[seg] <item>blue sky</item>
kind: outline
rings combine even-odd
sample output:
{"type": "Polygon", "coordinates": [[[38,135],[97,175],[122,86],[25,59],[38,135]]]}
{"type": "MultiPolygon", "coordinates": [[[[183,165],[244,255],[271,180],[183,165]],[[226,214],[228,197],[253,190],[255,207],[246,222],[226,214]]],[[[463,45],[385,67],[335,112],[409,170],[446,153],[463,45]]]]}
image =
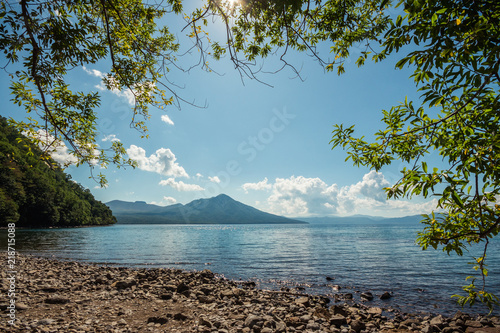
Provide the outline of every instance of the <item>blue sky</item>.
{"type": "MultiPolygon", "coordinates": [[[[260,73],[258,77],[268,85],[241,77],[228,59],[210,62],[220,75],[195,68],[188,73],[173,70],[168,80],[182,86],[177,91],[180,96],[202,108],[186,103],[181,103],[181,108],[169,107],[165,111],[151,110],[151,119],[148,123],[150,139],[141,139],[138,132],[130,128],[131,111],[127,94],[123,92],[100,91],[101,74],[109,70],[104,64],[72,69],[70,78],[74,90],[99,90],[102,102],[99,111],[99,145],[106,148],[112,140],[120,140],[131,156],[139,162],[139,168],[95,170],[106,175],[110,185],[106,188],[99,188],[93,179],[89,179],[89,168],[70,166],[67,170],[74,179],[90,189],[96,198],[104,202],[113,200],[140,201],[162,205],[181,203],[225,193],[237,200],[268,212],[291,217],[366,214],[382,216],[401,216],[430,212],[436,203],[416,198],[410,201],[386,201],[382,188],[395,183],[404,164],[397,162],[378,173],[365,168],[354,168],[351,162],[345,162],[346,154],[342,149],[331,150],[330,139],[334,124],[358,125],[356,133],[370,135],[381,127],[381,109],[388,109],[405,98],[418,99],[414,82],[410,78],[411,70],[394,70],[395,58],[358,68],[351,62],[347,66],[347,73],[339,77],[333,73],[327,73],[307,54],[291,54],[288,60],[300,70],[303,81],[294,77],[294,73],[287,69],[275,74],[260,73]]],[[[22,119],[25,111],[5,101],[1,115],[22,119]]],[[[3,101],[11,100],[8,87],[11,78],[3,74],[0,92],[3,101]]],[[[169,21],[171,28],[182,39],[181,27],[182,21],[169,21]]],[[[265,68],[271,70],[280,66],[276,59],[271,58],[264,61],[265,68]]],[[[196,54],[182,57],[180,63],[186,66],[197,61],[196,54]]],[[[213,32],[216,38],[218,33],[216,25],[213,32]]],[[[183,51],[190,45],[183,43],[183,51]]]]}

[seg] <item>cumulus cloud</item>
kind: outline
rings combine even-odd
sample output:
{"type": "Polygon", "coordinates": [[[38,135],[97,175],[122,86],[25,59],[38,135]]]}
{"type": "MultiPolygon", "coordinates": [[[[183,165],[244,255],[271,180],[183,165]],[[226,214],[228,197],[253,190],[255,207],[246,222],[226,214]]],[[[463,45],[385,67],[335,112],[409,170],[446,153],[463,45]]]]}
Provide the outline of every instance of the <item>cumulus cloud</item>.
{"type": "Polygon", "coordinates": [[[297,177],[293,176],[287,179],[281,178],[276,178],[271,196],[268,199],[268,203],[273,211],[284,215],[295,216],[302,216],[310,214],[321,214],[325,215],[337,213],[338,201],[337,203],[338,189],[337,184],[329,185],[319,178],[308,178],[301,176],[297,177]]]}
{"type": "Polygon", "coordinates": [[[364,175],[362,181],[358,182],[357,184],[353,185],[348,188],[348,195],[355,197],[364,196],[373,199],[377,201],[386,201],[386,195],[383,189],[391,185],[384,177],[382,173],[373,170],[364,175]]]}
{"type": "Polygon", "coordinates": [[[177,190],[178,191],[202,191],[205,189],[200,186],[195,184],[187,184],[181,181],[177,181],[176,182],[174,178],[170,178],[166,180],[161,180],[159,184],[163,186],[169,186],[177,190]]]}
{"type": "Polygon", "coordinates": [[[78,159],[73,155],[71,153],[69,149],[64,142],[60,140],[56,140],[55,137],[44,130],[41,129],[36,132],[32,133],[22,133],[25,135],[33,138],[39,141],[39,146],[42,151],[47,151],[54,160],[63,166],[67,166],[78,163],[78,159]]]}
{"type": "Polygon", "coordinates": [[[110,141],[111,142],[119,141],[121,140],[117,138],[115,134],[111,134],[106,136],[101,140],[104,142],[110,141]]]}
{"type": "Polygon", "coordinates": [[[220,183],[221,182],[220,178],[216,176],[212,177],[209,176],[208,178],[210,182],[216,183],[220,183]]]}
{"type": "Polygon", "coordinates": [[[171,205],[176,203],[177,201],[175,198],[171,197],[164,196],[161,201],[157,202],[156,201],[152,201],[150,204],[162,206],[166,206],[171,205]]]}
{"type": "Polygon", "coordinates": [[[170,118],[168,115],[162,115],[161,118],[162,121],[170,125],[174,125],[174,123],[170,118]]]}
{"type": "MultiPolygon", "coordinates": [[[[101,91],[109,91],[115,95],[126,100],[129,105],[133,106],[135,103],[135,94],[139,92],[140,93],[145,86],[145,85],[140,86],[140,85],[133,87],[135,89],[125,89],[123,90],[119,89],[119,86],[115,79],[111,76],[98,70],[93,69],[89,69],[83,66],[83,70],[88,74],[92,76],[100,78],[101,82],[94,87],[101,91]],[[109,88],[106,86],[105,81],[109,86],[109,88]]],[[[152,86],[151,82],[148,86],[152,86]]],[[[146,86],[148,85],[146,82],[146,86]]]]}
{"type": "Polygon", "coordinates": [[[246,183],[242,185],[242,187],[246,194],[247,192],[248,194],[248,190],[268,190],[272,189],[272,185],[268,183],[268,178],[266,177],[265,179],[259,182],[255,183],[246,183]]]}
{"type": "Polygon", "coordinates": [[[177,160],[174,154],[170,149],[164,148],[159,149],[153,154],[146,156],[146,152],[143,148],[133,145],[132,145],[127,149],[127,153],[130,158],[137,161],[139,169],[156,173],[168,176],[189,178],[189,176],[183,167],[179,165],[176,161],[177,160]]]}
{"type": "Polygon", "coordinates": [[[92,76],[93,76],[103,79],[105,75],[104,73],[98,70],[94,69],[89,69],[84,66],[83,65],[83,70],[88,74],[92,76]]]}
{"type": "Polygon", "coordinates": [[[289,178],[276,178],[273,184],[268,183],[267,178],[257,183],[247,183],[242,186],[245,191],[252,190],[272,189],[272,193],[262,205],[272,213],[289,216],[315,216],[365,214],[390,215],[394,216],[409,215],[429,212],[436,208],[437,200],[422,202],[399,200],[387,200],[384,188],[391,185],[385,178],[382,173],[371,171],[363,176],[362,180],[352,185],[340,187],[336,184],[328,184],[319,178],[308,178],[301,176],[293,176],[289,178]]]}

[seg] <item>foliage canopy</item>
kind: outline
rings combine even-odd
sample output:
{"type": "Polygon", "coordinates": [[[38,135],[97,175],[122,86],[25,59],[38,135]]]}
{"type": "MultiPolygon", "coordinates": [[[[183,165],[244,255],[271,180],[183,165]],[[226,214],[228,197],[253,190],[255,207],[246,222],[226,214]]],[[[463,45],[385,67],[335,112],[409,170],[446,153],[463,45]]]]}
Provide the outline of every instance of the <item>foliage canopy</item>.
{"type": "Polygon", "coordinates": [[[457,296],[460,304],[473,304],[478,300],[486,304],[490,309],[499,304],[497,296],[486,291],[487,261],[487,249],[491,239],[500,233],[500,160],[499,106],[500,75],[500,2],[493,0],[401,0],[397,2],[386,0],[347,0],[329,1],[285,0],[267,1],[249,0],[229,9],[217,1],[210,1],[205,11],[199,10],[192,20],[193,32],[203,16],[218,14],[226,24],[227,39],[223,45],[214,42],[213,48],[216,59],[227,52],[236,65],[245,71],[254,59],[281,52],[281,58],[285,66],[292,66],[285,61],[289,49],[308,52],[328,70],[341,74],[345,72],[344,64],[353,49],[361,51],[356,63],[360,67],[368,58],[378,63],[391,55],[399,58],[396,68],[410,67],[414,71],[412,77],[422,99],[403,103],[382,111],[384,128],[377,132],[372,140],[355,136],[355,126],[335,125],[331,142],[332,148],[341,147],[347,151],[349,159],[357,166],[366,166],[379,170],[397,160],[405,161],[409,166],[402,171],[401,179],[386,190],[388,198],[420,196],[438,198],[437,214],[425,215],[422,223],[426,226],[416,239],[423,249],[441,247],[449,254],[453,252],[461,256],[471,244],[480,243],[484,246],[483,254],[474,259],[473,268],[480,273],[482,287],[476,286],[474,276],[465,288],[466,296],[457,296]],[[444,169],[428,166],[424,158],[436,151],[449,166],[444,169]],[[317,50],[317,46],[328,43],[334,60],[324,60],[317,50]],[[390,14],[399,10],[401,15],[390,14]]]}
{"type": "MultiPolygon", "coordinates": [[[[418,242],[424,249],[441,247],[448,253],[454,252],[460,255],[472,243],[483,243],[485,252],[475,259],[474,269],[480,272],[483,287],[476,287],[474,279],[464,290],[469,294],[458,301],[465,305],[480,300],[492,308],[499,298],[485,290],[487,250],[490,239],[500,232],[500,207],[496,201],[500,194],[499,131],[500,3],[496,0],[272,0],[242,0],[238,1],[206,0],[206,4],[187,15],[189,34],[205,56],[228,57],[242,74],[255,78],[255,62],[257,58],[278,54],[285,67],[295,68],[286,61],[290,50],[308,52],[327,70],[342,74],[353,49],[361,51],[356,63],[359,67],[369,59],[378,62],[390,56],[398,57],[397,69],[407,66],[413,69],[412,78],[421,94],[421,100],[408,101],[383,111],[384,128],[377,132],[372,140],[356,136],[354,126],[335,125],[331,147],[343,147],[354,164],[380,169],[398,159],[407,163],[399,181],[386,191],[389,198],[420,196],[439,198],[438,214],[424,216],[424,230],[418,235],[418,242]],[[204,30],[215,16],[226,26],[226,38],[220,41],[208,39],[204,30]],[[438,152],[449,167],[443,169],[427,165],[425,158],[432,152],[438,152]],[[325,44],[330,46],[330,58],[325,58],[316,50],[325,44]],[[205,40],[211,46],[207,51],[205,40]]],[[[20,128],[34,132],[41,130],[70,144],[81,163],[134,164],[124,157],[124,148],[114,143],[112,157],[95,144],[95,108],[99,106],[99,96],[95,93],[72,92],[64,77],[71,68],[107,59],[111,60],[111,69],[104,81],[108,89],[129,89],[135,97],[131,124],[145,132],[145,123],[136,117],[148,118],[148,107],[170,105],[173,100],[164,93],[176,94],[163,82],[170,66],[174,66],[179,45],[167,27],[158,28],[159,19],[169,12],[182,13],[181,0],[169,0],[159,3],[136,0],[64,1],[60,0],[49,2],[22,0],[18,2],[1,1],[0,47],[10,63],[22,61],[23,69],[13,74],[12,90],[15,102],[24,106],[27,112],[38,112],[43,122],[17,123],[20,128]]]]}
{"type": "Polygon", "coordinates": [[[10,223],[14,223],[19,227],[57,227],[114,224],[116,220],[108,207],[99,201],[95,200],[89,190],[71,180],[71,176],[63,172],[57,163],[50,158],[44,158],[41,150],[34,145],[14,128],[7,124],[5,117],[0,117],[0,227],[6,227],[10,223]]]}
{"type": "MultiPolygon", "coordinates": [[[[15,103],[24,107],[27,113],[36,113],[39,117],[29,118],[29,122],[15,122],[19,129],[46,147],[46,153],[61,141],[69,145],[79,164],[100,165],[105,168],[110,162],[119,166],[136,164],[125,156],[125,151],[120,142],[114,142],[110,148],[104,149],[96,145],[96,109],[100,104],[100,98],[97,92],[78,92],[72,91],[66,77],[72,69],[105,60],[111,61],[110,70],[103,79],[106,88],[115,91],[128,90],[133,95],[135,103],[131,117],[131,125],[146,135],[145,121],[150,117],[148,111],[151,106],[163,107],[172,104],[173,100],[166,92],[171,89],[161,79],[175,62],[174,52],[178,50],[178,45],[167,27],[158,28],[156,20],[169,12],[181,12],[181,5],[179,0],[167,0],[164,5],[154,3],[148,4],[138,0],[100,1],[77,0],[35,1],[2,1],[0,7],[0,48],[7,59],[6,70],[22,61],[22,68],[10,74],[13,80],[11,88],[15,103]]],[[[100,181],[103,186],[107,180],[100,174],[100,181]]]]}

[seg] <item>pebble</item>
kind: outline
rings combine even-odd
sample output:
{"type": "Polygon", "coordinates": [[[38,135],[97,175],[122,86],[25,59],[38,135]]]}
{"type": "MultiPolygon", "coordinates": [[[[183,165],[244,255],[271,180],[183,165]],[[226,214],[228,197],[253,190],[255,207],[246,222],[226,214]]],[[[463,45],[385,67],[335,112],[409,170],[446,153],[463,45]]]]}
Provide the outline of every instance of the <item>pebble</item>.
{"type": "MultiPolygon", "coordinates": [[[[190,272],[176,269],[154,268],[128,268],[52,260],[22,255],[18,255],[17,280],[16,325],[8,324],[8,312],[0,313],[0,332],[170,332],[189,333],[193,332],[246,333],[302,333],[321,332],[348,333],[439,332],[444,333],[487,332],[500,332],[500,318],[473,316],[459,312],[451,318],[440,316],[419,316],[381,308],[353,302],[351,293],[345,293],[339,303],[330,304],[330,299],[323,296],[297,294],[296,290],[280,291],[258,290],[253,282],[233,281],[222,278],[207,270],[190,272]]],[[[0,308],[6,309],[8,303],[4,285],[0,300],[0,308]]],[[[373,298],[373,294],[367,291],[360,295],[366,302],[373,298]]],[[[0,269],[6,272],[5,259],[0,269]]]]}

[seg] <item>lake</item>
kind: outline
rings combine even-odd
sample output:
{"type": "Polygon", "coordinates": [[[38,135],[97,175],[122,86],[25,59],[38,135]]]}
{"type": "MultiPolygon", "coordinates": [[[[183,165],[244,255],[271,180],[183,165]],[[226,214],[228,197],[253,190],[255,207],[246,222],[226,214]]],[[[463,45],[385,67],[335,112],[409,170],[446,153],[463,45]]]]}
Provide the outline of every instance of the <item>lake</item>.
{"type": "MultiPolygon", "coordinates": [[[[467,276],[473,273],[472,266],[466,264],[471,260],[470,253],[460,257],[433,250],[422,251],[415,243],[416,234],[421,228],[419,224],[380,225],[375,223],[362,225],[315,224],[305,225],[118,225],[103,227],[64,229],[16,230],[16,250],[21,253],[28,253],[40,256],[116,265],[142,267],[170,267],[192,270],[209,269],[230,279],[255,281],[260,288],[305,288],[305,292],[333,297],[335,293],[353,293],[355,298],[359,301],[359,292],[369,291],[378,296],[386,291],[394,293],[391,299],[382,301],[377,298],[368,304],[395,308],[405,312],[441,313],[452,316],[459,308],[449,296],[460,292],[467,276]],[[343,289],[334,292],[331,285],[338,285],[343,289]],[[326,281],[327,276],[335,280],[326,281]]],[[[500,295],[500,242],[496,239],[490,243],[488,258],[490,272],[487,281],[489,290],[500,295]]],[[[6,250],[6,230],[1,230],[0,247],[6,250]]],[[[466,312],[485,312],[484,308],[473,309],[465,308],[466,312]]]]}

